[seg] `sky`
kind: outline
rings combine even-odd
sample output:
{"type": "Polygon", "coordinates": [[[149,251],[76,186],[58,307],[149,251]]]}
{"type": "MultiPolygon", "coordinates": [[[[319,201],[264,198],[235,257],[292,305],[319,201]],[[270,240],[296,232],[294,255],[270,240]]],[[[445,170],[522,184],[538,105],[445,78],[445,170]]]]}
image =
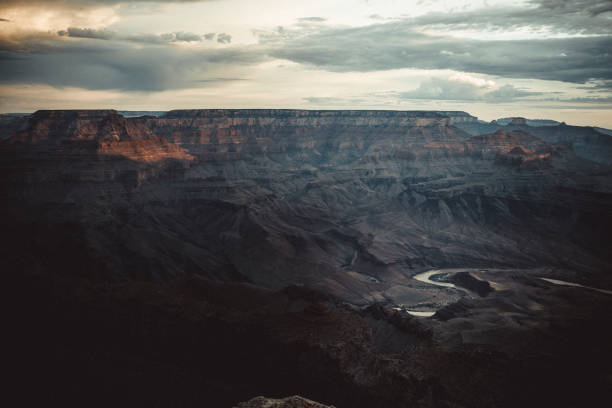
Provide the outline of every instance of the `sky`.
{"type": "Polygon", "coordinates": [[[186,108],[279,108],[326,109],[464,110],[484,120],[513,116],[554,119],[577,125],[594,125],[612,128],[612,0],[309,0],[305,1],[279,0],[0,0],[0,112],[30,112],[40,109],[73,109],[164,110],[186,108]]]}

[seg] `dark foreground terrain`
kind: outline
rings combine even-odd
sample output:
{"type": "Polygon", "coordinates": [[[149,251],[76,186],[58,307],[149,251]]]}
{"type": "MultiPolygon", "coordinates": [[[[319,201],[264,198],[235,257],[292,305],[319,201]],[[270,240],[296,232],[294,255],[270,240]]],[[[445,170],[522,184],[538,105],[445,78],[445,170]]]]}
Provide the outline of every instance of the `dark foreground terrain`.
{"type": "Polygon", "coordinates": [[[612,399],[612,137],[591,128],[562,125],[532,126],[520,118],[485,124],[463,112],[233,110],[195,110],[126,118],[114,111],[40,111],[30,116],[4,116],[0,122],[1,252],[8,343],[3,364],[11,374],[11,387],[24,407],[37,403],[70,406],[194,406],[233,407],[258,395],[279,398],[297,395],[338,407],[448,407],[601,406],[612,399]]]}

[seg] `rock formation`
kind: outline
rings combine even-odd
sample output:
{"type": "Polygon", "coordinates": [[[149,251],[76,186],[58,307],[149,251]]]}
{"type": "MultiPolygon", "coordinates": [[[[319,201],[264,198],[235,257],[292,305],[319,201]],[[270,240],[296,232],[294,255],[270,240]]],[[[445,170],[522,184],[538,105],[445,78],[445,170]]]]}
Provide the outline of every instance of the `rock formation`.
{"type": "MultiPolygon", "coordinates": [[[[293,283],[311,285],[353,302],[424,300],[423,293],[415,290],[411,277],[418,268],[453,266],[507,266],[572,265],[583,270],[596,271],[609,261],[610,241],[603,239],[610,225],[609,204],[610,183],[600,167],[577,157],[570,146],[549,143],[519,128],[471,137],[450,123],[450,118],[435,112],[244,110],[172,111],[162,117],[127,118],[110,111],[41,111],[33,114],[25,130],[18,131],[2,144],[2,184],[7,192],[3,207],[9,229],[22,231],[27,244],[12,238],[16,245],[39,245],[28,237],[52,235],[55,228],[71,228],[71,245],[84,246],[83,254],[104,278],[165,281],[191,272],[212,279],[245,281],[277,289],[293,283]]],[[[22,269],[25,262],[41,262],[30,258],[15,260],[22,269]]]]}
{"type": "MultiPolygon", "coordinates": [[[[25,119],[0,121],[1,235],[0,258],[9,280],[7,297],[23,315],[17,333],[27,333],[29,356],[24,371],[43,360],[45,369],[37,371],[37,383],[78,383],[75,399],[82,403],[97,384],[124,391],[135,405],[148,389],[149,401],[200,407],[206,395],[218,406],[231,406],[257,395],[283,396],[297,394],[336,406],[525,406],[518,389],[530,389],[540,405],[570,401],[572,388],[595,398],[603,396],[606,363],[570,384],[559,374],[564,361],[578,373],[595,360],[609,361],[609,333],[599,333],[610,306],[603,293],[585,295],[536,279],[543,275],[610,290],[612,178],[609,165],[611,137],[586,128],[563,125],[534,127],[516,121],[506,126],[487,124],[488,132],[469,134],[483,124],[464,112],[327,111],[265,110],[179,110],[156,116],[125,117],[114,111],[39,111],[25,119]],[[412,278],[421,271],[456,267],[470,275],[455,275],[459,288],[441,288],[412,278]],[[58,377],[53,368],[68,361],[73,373],[58,377]],[[431,319],[410,316],[409,311],[438,310],[431,319]],[[572,349],[585,350],[584,358],[566,357],[572,349]],[[566,340],[551,345],[550,338],[566,340]]],[[[115,402],[109,393],[99,404],[115,402]]]]}
{"type": "Polygon", "coordinates": [[[551,144],[566,143],[572,144],[574,151],[579,157],[607,165],[612,164],[612,140],[607,129],[565,125],[567,124],[548,120],[532,120],[521,118],[503,118],[490,123],[478,122],[455,123],[458,127],[474,136],[493,133],[501,129],[508,131],[519,130],[537,137],[543,141],[551,144]]]}
{"type": "Polygon", "coordinates": [[[273,399],[262,397],[257,397],[245,402],[238,404],[236,408],[334,408],[330,406],[325,405],[297,396],[293,396],[282,399],[273,399]]]}

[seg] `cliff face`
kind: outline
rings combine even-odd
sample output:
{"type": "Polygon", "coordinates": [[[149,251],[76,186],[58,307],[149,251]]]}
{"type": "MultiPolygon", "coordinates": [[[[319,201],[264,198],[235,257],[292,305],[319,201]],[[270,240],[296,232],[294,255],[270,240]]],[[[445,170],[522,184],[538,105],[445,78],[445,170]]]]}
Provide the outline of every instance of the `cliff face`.
{"type": "Polygon", "coordinates": [[[438,113],[445,116],[449,117],[450,121],[450,124],[456,125],[457,124],[461,124],[478,123],[478,118],[473,116],[466,112],[460,111],[435,111],[438,113]]]}
{"type": "Polygon", "coordinates": [[[576,154],[582,158],[606,165],[612,164],[612,137],[605,133],[604,129],[598,130],[592,127],[571,126],[553,121],[539,120],[529,120],[522,118],[504,118],[490,123],[460,122],[455,125],[473,136],[493,133],[499,130],[503,130],[507,132],[520,131],[537,137],[550,144],[571,143],[576,154]]]}
{"type": "Polygon", "coordinates": [[[16,133],[9,142],[18,143],[27,143],[37,145],[58,145],[65,141],[92,141],[115,140],[145,139],[152,136],[149,130],[139,126],[135,123],[126,119],[113,110],[96,110],[88,111],[69,110],[65,111],[38,111],[30,117],[27,129],[16,133]]]}
{"type": "MultiPolygon", "coordinates": [[[[25,180],[29,183],[60,183],[62,187],[71,188],[67,181],[83,183],[87,182],[104,183],[108,181],[119,180],[136,185],[144,180],[166,172],[168,168],[180,169],[188,166],[195,159],[180,147],[154,134],[142,122],[124,118],[113,110],[98,110],[96,111],[39,111],[28,118],[28,123],[4,141],[0,147],[8,171],[4,176],[4,181],[19,184],[25,180]]],[[[56,193],[62,194],[61,187],[56,193]]]]}
{"type": "Polygon", "coordinates": [[[24,129],[27,125],[29,118],[30,114],[0,114],[0,141],[7,139],[12,136],[17,132],[24,129]]]}
{"type": "Polygon", "coordinates": [[[173,159],[189,161],[193,159],[184,150],[162,138],[153,134],[141,121],[127,119],[113,110],[101,110],[97,111],[39,111],[32,115],[25,129],[15,132],[13,136],[8,139],[5,144],[21,151],[26,154],[35,151],[46,153],[59,153],[79,155],[104,156],[123,156],[133,161],[154,162],[169,159],[173,159]]]}
{"type": "MultiPolygon", "coordinates": [[[[610,200],[610,181],[601,168],[576,156],[569,145],[554,145],[519,129],[472,137],[452,124],[453,119],[438,112],[248,110],[208,110],[172,111],[162,117],[125,117],[110,111],[41,111],[32,115],[26,128],[16,132],[1,145],[2,183],[8,198],[2,203],[6,227],[22,231],[28,246],[39,244],[27,240],[30,233],[53,240],[54,226],[71,231],[64,245],[80,247],[85,243],[84,256],[96,261],[96,277],[118,279],[166,280],[191,273],[222,280],[242,280],[277,289],[291,283],[310,284],[359,304],[383,299],[425,301],[431,295],[413,290],[410,276],[420,268],[452,266],[496,266],[571,265],[594,272],[609,261],[609,240],[605,239],[611,219],[604,209],[610,200]],[[560,247],[567,258],[559,259],[560,247]]],[[[52,254],[42,267],[62,269],[63,259],[52,254]]],[[[10,256],[16,267],[40,260],[10,256]]],[[[455,112],[453,117],[472,118],[455,112]]]]}
{"type": "Polygon", "coordinates": [[[187,149],[202,160],[229,159],[241,157],[246,154],[269,153],[285,153],[291,151],[299,151],[324,153],[327,149],[348,150],[352,148],[363,149],[382,141],[400,143],[411,141],[425,140],[429,137],[463,137],[464,133],[450,126],[450,118],[434,112],[350,111],[306,111],[284,110],[184,110],[182,111],[170,111],[164,118],[146,119],[146,125],[159,135],[187,149]]]}
{"type": "Polygon", "coordinates": [[[563,124],[555,126],[548,126],[530,127],[524,130],[531,132],[535,136],[549,143],[571,143],[576,153],[581,157],[600,163],[607,165],[612,165],[612,137],[599,132],[591,127],[586,127],[570,126],[563,124]]]}

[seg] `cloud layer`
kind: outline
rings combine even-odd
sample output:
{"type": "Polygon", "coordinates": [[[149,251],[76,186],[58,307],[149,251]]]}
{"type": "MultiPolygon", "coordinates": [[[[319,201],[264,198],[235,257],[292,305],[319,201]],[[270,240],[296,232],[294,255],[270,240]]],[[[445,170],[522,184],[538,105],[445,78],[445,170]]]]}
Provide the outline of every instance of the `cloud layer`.
{"type": "MultiPolygon", "coordinates": [[[[212,1],[206,0],[0,0],[0,86],[44,86],[115,92],[165,92],[177,90],[214,88],[224,86],[238,98],[247,86],[254,101],[263,96],[285,102],[294,88],[307,89],[297,99],[313,104],[339,104],[360,106],[387,101],[423,104],[427,101],[464,102],[487,104],[527,102],[605,107],[612,104],[612,3],[608,0],[533,0],[518,4],[510,0],[506,5],[407,15],[380,11],[386,17],[364,11],[363,16],[341,21],[311,7],[301,15],[285,16],[288,6],[280,0],[271,0],[261,5],[265,23],[251,25],[251,14],[240,10],[241,0],[212,1]],[[322,76],[343,84],[343,90],[316,87],[322,76]],[[219,12],[225,5],[227,18],[211,18],[200,23],[208,11],[219,12]],[[395,81],[388,80],[398,72],[404,73],[395,81]],[[367,85],[356,78],[370,77],[367,85]],[[276,24],[275,18],[284,19],[284,24],[276,24]]],[[[352,14],[349,5],[364,6],[358,0],[338,0],[347,5],[340,14],[352,14]]]]}
{"type": "MultiPolygon", "coordinates": [[[[447,35],[434,36],[417,32],[410,21],[402,21],[355,28],[329,28],[317,33],[275,42],[270,52],[272,56],[333,71],[371,71],[406,68],[431,69],[447,69],[513,78],[528,78],[583,83],[597,79],[612,80],[612,36],[580,37],[499,41],[458,38],[447,35]]],[[[267,36],[267,41],[274,41],[267,36]]]]}
{"type": "Polygon", "coordinates": [[[90,89],[117,89],[135,91],[156,91],[194,87],[203,80],[219,77],[219,73],[227,72],[229,66],[254,64],[263,60],[265,56],[248,48],[214,49],[202,49],[194,50],[178,47],[152,44],[146,47],[112,40],[102,41],[89,38],[84,38],[79,41],[55,41],[32,44],[32,52],[20,52],[0,51],[0,83],[18,83],[22,82],[46,84],[61,87],[69,86],[90,89]]]}
{"type": "Polygon", "coordinates": [[[531,32],[545,32],[549,34],[574,34],[607,35],[612,34],[612,26],[609,13],[612,12],[612,2],[608,0],[535,0],[530,2],[533,7],[492,7],[471,11],[447,13],[432,13],[410,20],[410,24],[431,29],[459,29],[484,30],[502,32],[512,30],[526,29],[531,32]]]}

